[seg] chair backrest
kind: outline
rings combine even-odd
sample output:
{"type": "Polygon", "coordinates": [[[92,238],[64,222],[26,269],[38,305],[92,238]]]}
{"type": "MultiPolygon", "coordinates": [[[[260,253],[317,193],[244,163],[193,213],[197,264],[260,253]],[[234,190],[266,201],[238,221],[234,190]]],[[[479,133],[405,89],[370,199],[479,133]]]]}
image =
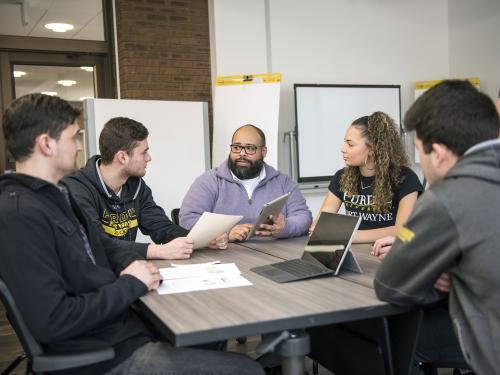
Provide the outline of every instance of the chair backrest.
{"type": "Polygon", "coordinates": [[[0,299],[4,305],[10,322],[15,331],[20,342],[28,358],[33,358],[43,353],[43,349],[37,342],[31,334],[23,319],[11,293],[4,281],[0,277],[0,299]]]}
{"type": "Polygon", "coordinates": [[[179,216],[180,208],[173,208],[171,212],[171,219],[174,224],[179,225],[179,216]]]}

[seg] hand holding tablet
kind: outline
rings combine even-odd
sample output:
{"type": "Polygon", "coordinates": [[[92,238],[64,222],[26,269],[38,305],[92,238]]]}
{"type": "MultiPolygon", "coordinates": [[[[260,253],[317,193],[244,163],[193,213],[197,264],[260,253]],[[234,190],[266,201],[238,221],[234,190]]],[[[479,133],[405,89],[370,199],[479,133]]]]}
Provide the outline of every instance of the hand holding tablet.
{"type": "Polygon", "coordinates": [[[288,198],[291,193],[289,192],[265,204],[251,229],[246,238],[248,240],[253,236],[257,234],[261,236],[272,236],[279,233],[284,227],[284,217],[280,212],[282,208],[286,203],[288,198]],[[262,227],[263,223],[266,226],[262,227]],[[270,229],[267,232],[266,229],[270,229]],[[270,216],[272,218],[270,221],[270,216]]]}

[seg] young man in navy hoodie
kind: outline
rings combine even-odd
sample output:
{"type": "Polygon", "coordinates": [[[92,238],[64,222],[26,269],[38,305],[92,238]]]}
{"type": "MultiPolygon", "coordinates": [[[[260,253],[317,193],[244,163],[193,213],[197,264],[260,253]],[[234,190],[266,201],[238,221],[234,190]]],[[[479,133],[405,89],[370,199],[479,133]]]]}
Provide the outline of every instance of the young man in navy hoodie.
{"type": "MultiPolygon", "coordinates": [[[[117,244],[128,247],[148,259],[188,259],[193,252],[193,240],[187,237],[189,231],[175,224],[168,218],[163,209],[155,203],[151,190],[142,178],[146,173],[147,164],[151,161],[148,142],[149,132],[143,124],[132,119],[124,117],[116,117],[109,120],[104,126],[99,138],[100,155],[95,155],[88,160],[85,167],[64,179],[65,183],[78,203],[92,219],[94,224],[102,230],[117,244]],[[138,229],[143,233],[150,236],[154,244],[139,243],[135,242],[138,229]]],[[[213,248],[227,248],[227,236],[222,236],[211,243],[213,248]]]]}
{"type": "Polygon", "coordinates": [[[61,181],[62,177],[74,169],[76,154],[83,149],[79,139],[79,127],[76,122],[79,112],[62,99],[40,94],[29,94],[13,101],[5,112],[2,123],[8,149],[16,161],[16,173],[0,176],[0,276],[9,288],[30,331],[46,352],[53,354],[92,350],[112,346],[116,357],[105,362],[68,371],[72,374],[213,374],[262,374],[262,370],[256,363],[245,357],[237,354],[191,349],[175,349],[166,343],[156,341],[155,336],[130,307],[140,297],[159,286],[160,276],[158,269],[145,261],[138,253],[122,247],[101,233],[80,208],[61,181]]]}

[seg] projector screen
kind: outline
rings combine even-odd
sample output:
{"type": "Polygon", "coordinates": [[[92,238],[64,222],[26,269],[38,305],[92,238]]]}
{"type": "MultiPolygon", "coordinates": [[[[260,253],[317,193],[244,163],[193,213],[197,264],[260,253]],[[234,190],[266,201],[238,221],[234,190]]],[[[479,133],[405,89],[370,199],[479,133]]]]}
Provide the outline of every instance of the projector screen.
{"type": "Polygon", "coordinates": [[[400,85],[334,85],[294,84],[295,96],[297,147],[297,162],[298,182],[324,182],[329,181],[336,171],[344,167],[341,151],[346,129],[355,119],[380,111],[384,112],[391,116],[399,127],[401,122],[400,117],[400,85]]]}

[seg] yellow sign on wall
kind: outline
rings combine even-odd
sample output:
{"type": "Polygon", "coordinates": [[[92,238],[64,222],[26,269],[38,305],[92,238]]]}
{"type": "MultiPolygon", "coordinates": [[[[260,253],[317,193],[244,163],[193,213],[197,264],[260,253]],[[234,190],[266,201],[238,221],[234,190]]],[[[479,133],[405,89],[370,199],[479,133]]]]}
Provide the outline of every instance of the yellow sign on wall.
{"type": "Polygon", "coordinates": [[[216,82],[216,86],[233,85],[249,84],[256,83],[274,83],[281,82],[281,73],[272,73],[268,74],[257,74],[241,75],[225,76],[221,76],[217,77],[216,82]]]}

